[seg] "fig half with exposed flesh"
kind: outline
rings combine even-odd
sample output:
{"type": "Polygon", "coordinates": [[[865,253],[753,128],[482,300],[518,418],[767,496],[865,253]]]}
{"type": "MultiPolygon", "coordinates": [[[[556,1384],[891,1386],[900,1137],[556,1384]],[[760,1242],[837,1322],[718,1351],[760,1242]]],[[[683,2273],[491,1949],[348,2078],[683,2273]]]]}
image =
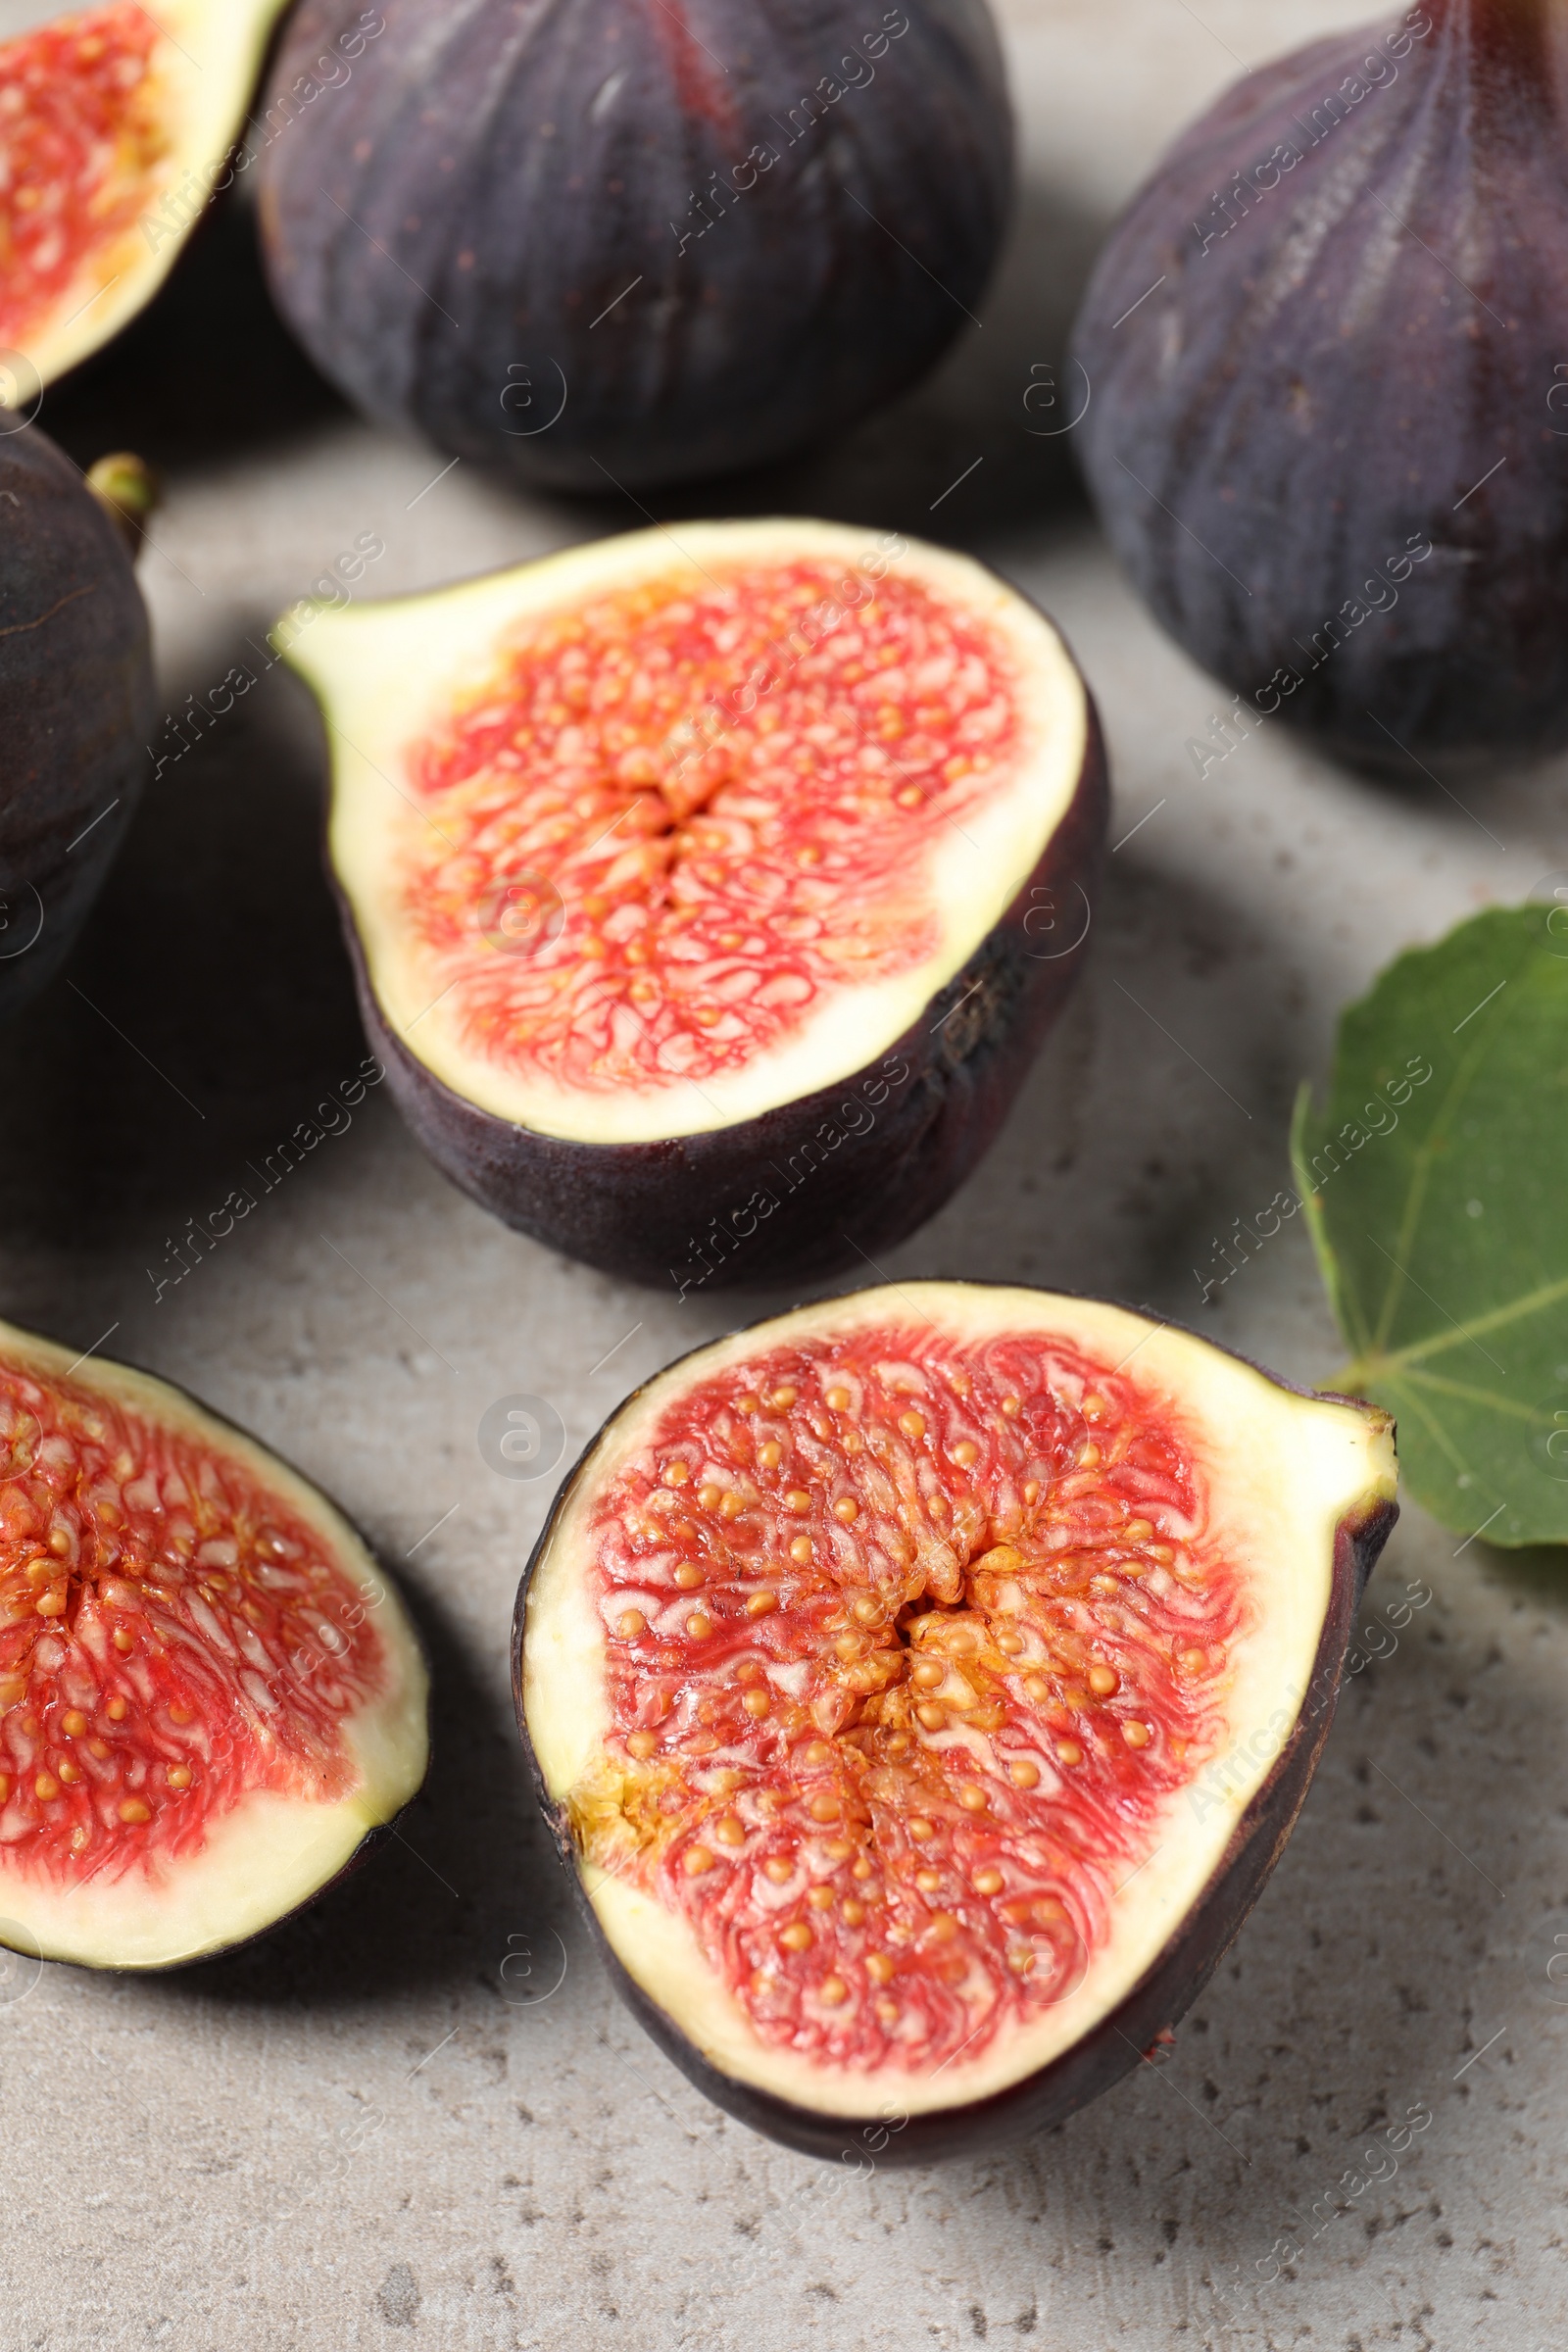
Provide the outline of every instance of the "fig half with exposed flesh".
{"type": "Polygon", "coordinates": [[[1163,626],[1239,699],[1193,753],[1201,769],[1264,717],[1278,714],[1349,761],[1418,780],[1422,766],[1445,774],[1555,752],[1568,743],[1568,367],[1560,330],[1568,289],[1568,39],[1562,9],[1544,0],[1429,0],[1399,20],[1331,36],[1250,74],[1179,138],[1109,235],[1076,329],[1076,353],[1094,387],[1079,445],[1101,513],[1120,561],[1163,626]]]}
{"type": "Polygon", "coordinates": [[[890,534],[786,519],[686,525],[607,539],[490,578],[397,602],[321,610],[278,638],[319,696],[333,746],[329,850],[371,1040],[410,1124],[452,1178],[511,1223],[592,1264],[678,1287],[823,1270],[901,1237],[940,1206],[990,1142],[1085,952],[1105,820],[1104,763],[1089,693],[1054,625],[998,578],[967,560],[890,534]]]}
{"type": "Polygon", "coordinates": [[[426,1678],[421,1650],[402,1604],[366,1546],[324,1496],[268,1450],[159,1379],[0,1325],[0,1943],[97,1968],[159,1969],[200,1958],[256,1936],[318,1893],[392,1821],[423,1782],[427,1755],[426,1678]]]}
{"type": "Polygon", "coordinates": [[[0,47],[0,406],[32,410],[42,387],[108,342],[144,307],[163,282],[211,196],[228,186],[243,164],[233,152],[282,0],[160,0],[156,14],[130,0],[111,0],[109,5],[56,18],[0,47]]]}
{"type": "Polygon", "coordinates": [[[910,2162],[993,2144],[1058,2120],[1124,2075],[1197,1997],[1258,1892],[1301,1805],[1332,1713],[1358,1593],[1396,1516],[1393,1425],[1376,1407],[1301,1395],[1203,1341],[1111,1306],[1024,1289],[915,1281],[797,1310],[706,1347],[659,1375],[613,1414],[563,1488],[518,1594],[514,1648],[517,1714],[546,1812],[625,1999],[689,2078],[729,2112],[804,2152],[910,2162]]]}
{"type": "Polygon", "coordinates": [[[74,465],[33,424],[0,432],[0,1018],[15,1011],[54,974],[67,955],[123,835],[140,791],[157,702],[148,625],[122,525],[74,465]]]}

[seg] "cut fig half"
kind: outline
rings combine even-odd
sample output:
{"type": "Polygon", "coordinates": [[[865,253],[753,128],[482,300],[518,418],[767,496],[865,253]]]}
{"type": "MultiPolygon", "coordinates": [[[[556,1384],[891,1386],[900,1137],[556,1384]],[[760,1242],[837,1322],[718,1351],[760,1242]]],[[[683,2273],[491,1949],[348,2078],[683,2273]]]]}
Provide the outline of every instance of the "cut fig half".
{"type": "Polygon", "coordinates": [[[940,1206],[990,1143],[1083,957],[1104,831],[1106,788],[1097,718],[1084,682],[1054,624],[991,572],[942,549],[839,525],[779,519],[684,525],[616,537],[430,595],[291,615],[278,639],[320,699],[333,750],[329,851],[370,1036],[407,1118],[439,1165],[490,1210],[568,1253],[639,1279],[689,1285],[820,1271],[900,1238],[940,1206]]]}
{"type": "Polygon", "coordinates": [[[0,1324],[0,1944],[103,1969],[163,1969],[210,1955],[270,1928],[336,1879],[419,1789],[427,1763],[427,1682],[420,1645],[398,1596],[354,1530],[317,1490],[275,1456],[164,1382],[0,1324]]]}
{"type": "Polygon", "coordinates": [[[1056,2122],[1121,2078],[1197,1998],[1259,1891],[1298,1811],[1329,1726],[1360,1589],[1396,1518],[1393,1424],[1376,1407],[1302,1395],[1204,1341],[1114,1306],[1025,1289],[916,1281],[803,1308],[705,1347],[656,1377],[613,1414],[563,1488],[519,1592],[513,1651],[516,1709],[545,1811],[624,1998],[681,2070],[726,2111],[802,2152],[912,2162],[982,2148],[1056,2122]]]}
{"type": "Polygon", "coordinates": [[[27,408],[44,386],[108,342],[142,309],[161,285],[211,196],[232,182],[233,150],[284,0],[160,0],[154,13],[132,0],[114,0],[107,6],[62,16],[0,45],[0,406],[27,408]]]}

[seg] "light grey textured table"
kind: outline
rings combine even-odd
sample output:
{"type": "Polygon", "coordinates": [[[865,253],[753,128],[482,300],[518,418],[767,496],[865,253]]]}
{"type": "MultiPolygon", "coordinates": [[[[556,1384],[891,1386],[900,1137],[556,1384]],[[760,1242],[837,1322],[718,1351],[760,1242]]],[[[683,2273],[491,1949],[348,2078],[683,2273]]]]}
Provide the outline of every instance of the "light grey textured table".
{"type": "MultiPolygon", "coordinates": [[[[1164,2068],[1143,2071],[1063,2131],[982,2163],[845,2180],[780,2151],[710,2110],[624,2017],[575,1934],[524,1792],[505,1676],[509,1607],[551,1488],[498,1479],[474,1445],[485,1406],[514,1391],[547,1396],[575,1447],[649,1368],[776,1299],[636,1294],[507,1234],[435,1175],[379,1096],[160,1303],[147,1269],[358,1062],[364,1049],[317,854],[321,757],[304,697],[277,671],[158,784],[71,974],[0,1047],[0,1298],[7,1314],[169,1373],[303,1463],[403,1566],[437,1656],[439,1757],[402,1843],[300,1923],[231,1962],[147,1983],[51,1969],[0,1983],[0,2343],[248,2352],[306,2346],[871,2348],[1004,2343],[1083,2352],[1204,2345],[1535,2348],[1566,2339],[1563,2100],[1568,1990],[1546,1975],[1568,1921],[1568,1601],[1557,1562],[1466,1548],[1408,1509],[1370,1598],[1427,1578],[1436,1593],[1388,1658],[1349,1685],[1321,1773],[1283,1867],[1164,2068]],[[1433,2119],[1383,2184],[1348,2195],[1367,2132],[1423,2101],[1433,2119]],[[1281,2277],[1270,2249],[1302,2221],[1317,2235],[1281,2277]]],[[[1485,822],[1331,772],[1270,730],[1199,782],[1184,749],[1217,695],[1155,632],[1112,571],[1057,443],[1029,438],[1021,397],[1034,362],[1054,362],[1093,243],[1167,134],[1240,67],[1362,13],[1322,0],[1011,0],[1005,12],[1029,181],[1016,247],[983,323],[925,392],[812,464],[705,497],[707,511],[791,507],[936,531],[997,563],[1064,623],[1102,704],[1117,789],[1114,856],[1088,981],[987,1164],[889,1270],[1026,1277],[1146,1301],[1308,1381],[1333,1368],[1337,1347],[1298,1220],[1202,1310],[1192,1267],[1285,1181],[1284,1128],[1298,1077],[1324,1067],[1336,1010],[1393,952],[1568,862],[1564,771],[1496,784],[1485,822]]],[[[512,500],[345,416],[268,327],[239,224],[213,237],[155,315],[42,417],[81,459],[128,441],[165,466],[170,496],[145,565],[169,710],[216,684],[277,612],[364,530],[385,539],[374,590],[410,589],[635,521],[631,513],[512,500]]]]}

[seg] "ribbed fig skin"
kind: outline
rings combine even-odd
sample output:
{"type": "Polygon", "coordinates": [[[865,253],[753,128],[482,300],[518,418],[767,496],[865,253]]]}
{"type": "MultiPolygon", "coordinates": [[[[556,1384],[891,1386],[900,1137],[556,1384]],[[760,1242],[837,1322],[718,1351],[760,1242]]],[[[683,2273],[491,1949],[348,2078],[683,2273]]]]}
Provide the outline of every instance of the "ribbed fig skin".
{"type": "Polygon", "coordinates": [[[157,703],[147,618],[124,543],[76,467],[34,424],[0,433],[0,1019],[16,1011],[53,976],[67,956],[119,846],[140,791],[157,703]]]}
{"type": "Polygon", "coordinates": [[[1102,860],[1109,787],[1097,712],[1086,693],[1088,728],[1083,772],[1072,803],[1001,920],[909,1030],[851,1077],[744,1122],[655,1143],[600,1145],[564,1140],[512,1124],[450,1090],[391,1030],[370,987],[351,906],[335,881],[367,1033],[405,1119],[430,1156],[459,1187],[506,1223],[574,1257],[638,1282],[687,1291],[808,1279],[863,1262],[933,1216],[986,1152],[1084,963],[1102,860]]]}
{"type": "Polygon", "coordinates": [[[1453,773],[1568,745],[1568,45],[1544,0],[1430,0],[1403,18],[1321,42],[1248,76],[1178,140],[1110,234],[1076,327],[1076,353],[1094,388],[1078,446],[1116,555],[1165,629],[1256,713],[1286,717],[1349,761],[1419,780],[1415,760],[1453,773]]]}
{"type": "Polygon", "coordinates": [[[539,1805],[572,1886],[579,1914],[622,2001],[676,2067],[708,2098],[750,2128],[801,2153],[839,2163],[872,2153],[878,2167],[910,2167],[953,2158],[978,2156],[1061,2124],[1127,2075],[1200,1997],[1258,1898],[1289,1838],[1326,1743],[1344,1676],[1353,1621],[1369,1577],[1399,1515],[1396,1502],[1381,1503],[1340,1523],[1335,1539],[1331,1596],[1304,1699],[1265,1781],[1239,1821],[1219,1866],[1160,1954],[1132,1991],[1061,2057],[994,2097],[913,2115],[892,2132],[848,2117],[817,2113],[740,2082],[710,2065],[622,1964],[602,1929],[582,1881],[570,1828],[551,1796],[531,1744],[524,1706],[523,1650],[529,1584],[578,1480],[601,1439],[598,1433],[563,1484],[520,1582],[514,1616],[512,1666],[516,1720],[539,1805]]]}
{"type": "Polygon", "coordinates": [[[307,100],[315,66],[365,18],[355,0],[307,0],[290,21],[268,96],[262,211],[271,285],[284,315],[321,369],[371,416],[419,430],[444,450],[530,482],[600,493],[713,474],[776,457],[896,393],[931,365],[978,302],[1004,228],[1010,189],[1011,127],[999,50],[984,0],[910,0],[855,11],[825,0],[381,0],[383,24],[334,87],[307,100]]]}

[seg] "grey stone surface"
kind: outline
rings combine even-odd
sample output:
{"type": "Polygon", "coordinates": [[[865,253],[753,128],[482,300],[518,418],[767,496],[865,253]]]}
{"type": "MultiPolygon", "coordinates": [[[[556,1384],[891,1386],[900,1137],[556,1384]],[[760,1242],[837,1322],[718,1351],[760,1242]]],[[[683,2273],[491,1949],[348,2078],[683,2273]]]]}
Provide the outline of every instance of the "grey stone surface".
{"type": "MultiPolygon", "coordinates": [[[[318,858],[321,752],[304,697],[273,670],[212,736],[163,772],[70,974],[0,1046],[0,1300],[14,1318],[156,1367],[254,1428],[333,1491],[409,1582],[437,1658],[439,1756],[400,1843],[303,1921],[226,1963],[142,1983],[49,1968],[0,1979],[0,2340],[8,2347],[305,2352],[305,2347],[865,2349],[1016,2343],[1022,2352],[1169,2352],[1174,2345],[1530,2349],[1564,2342],[1567,1993],[1546,1972],[1568,1941],[1568,1611],[1558,1563],[1466,1548],[1409,1508],[1371,1591],[1372,1605],[1424,1578],[1436,1597],[1348,1691],[1320,1776],[1278,1876],[1167,2063],[1036,2144],[936,2171],[836,2175],[779,2151],[706,2107],[620,2012],[573,1929],[524,1793],[505,1677],[511,1597],[552,1487],[496,1478],[474,1444],[485,1407],[517,1391],[550,1400],[574,1450],[639,1376],[776,1298],[636,1294],[505,1233],[436,1176],[377,1096],[180,1285],[154,1296],[175,1238],[356,1066],[364,1048],[318,858]],[[1431,2118],[1385,2180],[1352,2193],[1369,2136],[1421,2103],[1431,2118]],[[1306,2248],[1273,2277],[1287,2232],[1306,2248]]],[[[1306,1381],[1331,1371],[1337,1346],[1298,1220],[1201,1309],[1193,1267],[1286,1180],[1285,1126],[1297,1080],[1324,1068],[1336,1011],[1394,951],[1568,862],[1565,770],[1496,781],[1478,821],[1338,774],[1268,731],[1198,781],[1183,745],[1215,709],[1215,690],[1155,633],[1113,571],[1056,443],[1027,435],[1030,367],[1061,362],[1064,327],[1097,235],[1169,132],[1244,64],[1362,14],[1316,0],[1011,0],[1006,10],[1029,183],[1017,244],[984,320],[930,388],[812,463],[704,496],[707,511],[799,507],[941,533],[996,563],[1061,618],[1102,703],[1115,768],[1117,841],[1091,973],[993,1155],[944,1215],[891,1257],[888,1271],[1017,1276],[1146,1301],[1306,1381]]],[[[160,308],[43,416],[80,459],[129,442],[165,467],[170,494],[145,564],[170,712],[254,655],[268,621],[364,530],[386,541],[370,589],[410,589],[638,520],[628,509],[525,503],[344,416],[268,325],[241,220],[216,226],[160,308]]]]}

